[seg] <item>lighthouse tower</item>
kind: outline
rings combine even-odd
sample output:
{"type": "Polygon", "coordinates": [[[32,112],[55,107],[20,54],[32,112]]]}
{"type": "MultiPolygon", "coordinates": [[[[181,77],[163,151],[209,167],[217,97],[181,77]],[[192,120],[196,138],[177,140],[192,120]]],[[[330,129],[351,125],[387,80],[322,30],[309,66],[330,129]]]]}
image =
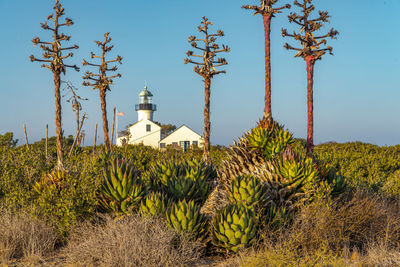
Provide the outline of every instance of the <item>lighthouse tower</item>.
{"type": "Polygon", "coordinates": [[[156,105],[152,104],[152,98],[153,96],[151,92],[147,90],[147,86],[145,86],[143,91],[139,94],[139,104],[135,105],[135,108],[138,113],[138,121],[145,119],[152,121],[153,119],[153,112],[156,111],[156,105]]]}

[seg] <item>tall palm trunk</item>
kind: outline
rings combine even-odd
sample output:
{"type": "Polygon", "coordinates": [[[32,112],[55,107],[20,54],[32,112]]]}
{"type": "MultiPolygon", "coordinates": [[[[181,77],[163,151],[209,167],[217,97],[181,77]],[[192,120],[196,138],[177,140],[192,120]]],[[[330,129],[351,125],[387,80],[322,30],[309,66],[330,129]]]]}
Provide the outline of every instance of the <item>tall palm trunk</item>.
{"type": "Polygon", "coordinates": [[[63,141],[62,122],[61,104],[60,83],[61,85],[60,78],[60,74],[62,74],[58,71],[55,71],[54,74],[55,93],[56,115],[56,135],[57,157],[57,168],[62,169],[63,167],[63,146],[62,139],[63,141]]]}
{"type": "Polygon", "coordinates": [[[266,14],[264,15],[263,16],[264,27],[265,37],[265,76],[265,101],[264,118],[268,120],[269,122],[272,118],[271,103],[271,59],[270,42],[271,24],[271,20],[272,16],[267,14],[266,14]]]}
{"type": "Polygon", "coordinates": [[[308,117],[307,138],[307,156],[309,157],[313,157],[314,151],[313,132],[314,128],[313,111],[313,84],[314,68],[315,60],[314,56],[309,56],[306,58],[307,68],[307,95],[308,113],[308,117]]]}
{"type": "Polygon", "coordinates": [[[100,91],[101,107],[102,111],[103,127],[104,135],[104,139],[105,151],[108,152],[110,147],[109,135],[108,124],[107,116],[106,103],[106,89],[101,88],[99,91],[100,91]]]}
{"type": "Polygon", "coordinates": [[[208,77],[204,79],[205,85],[205,98],[204,119],[204,142],[203,155],[203,159],[204,161],[209,163],[211,161],[210,154],[210,95],[211,79],[208,77]]]}

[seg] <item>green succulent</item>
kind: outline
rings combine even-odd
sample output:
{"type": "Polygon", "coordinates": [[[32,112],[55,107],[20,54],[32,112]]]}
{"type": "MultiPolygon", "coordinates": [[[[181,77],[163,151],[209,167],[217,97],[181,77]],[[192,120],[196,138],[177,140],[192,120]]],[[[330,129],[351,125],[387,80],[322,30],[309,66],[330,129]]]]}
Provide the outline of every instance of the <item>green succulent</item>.
{"type": "Polygon", "coordinates": [[[124,160],[115,158],[115,159],[111,161],[109,167],[104,172],[104,179],[99,194],[99,201],[100,207],[103,211],[108,212],[122,213],[123,214],[128,213],[134,209],[141,200],[146,190],[143,185],[140,184],[138,172],[135,171],[133,165],[124,160]]]}
{"type": "Polygon", "coordinates": [[[195,200],[196,203],[200,203],[204,202],[210,190],[209,181],[216,176],[215,170],[201,161],[192,159],[190,160],[184,160],[180,161],[174,160],[170,160],[156,163],[151,169],[148,175],[148,180],[153,191],[167,192],[169,198],[171,198],[176,201],[186,199],[187,201],[191,200],[195,200]]]}
{"type": "Polygon", "coordinates": [[[168,181],[175,177],[181,176],[185,174],[185,172],[182,165],[173,160],[169,160],[171,161],[162,161],[158,162],[151,168],[150,172],[150,176],[153,182],[153,190],[160,190],[163,186],[167,186],[168,181]]]}
{"type": "Polygon", "coordinates": [[[345,177],[341,175],[335,174],[333,178],[333,181],[331,185],[332,187],[332,193],[331,191],[332,196],[336,197],[343,193],[345,190],[347,186],[347,181],[345,177]]]}
{"type": "Polygon", "coordinates": [[[275,122],[274,127],[270,128],[264,128],[261,126],[252,129],[246,138],[252,150],[256,151],[262,155],[265,160],[269,160],[273,158],[280,153],[289,145],[293,142],[293,136],[288,130],[284,130],[284,128],[276,123],[275,122]]]}
{"type": "Polygon", "coordinates": [[[169,197],[176,201],[185,199],[188,201],[193,200],[197,203],[202,203],[208,195],[209,187],[208,183],[203,180],[193,181],[192,179],[183,177],[177,177],[170,179],[167,183],[166,190],[168,193],[169,197]]]}
{"type": "Polygon", "coordinates": [[[98,159],[100,163],[104,166],[107,166],[109,162],[114,160],[118,157],[115,153],[111,152],[104,152],[100,154],[99,155],[98,159]]]}
{"type": "Polygon", "coordinates": [[[206,224],[207,224],[205,216],[200,213],[200,206],[195,205],[194,201],[185,202],[187,200],[183,200],[174,204],[167,210],[166,215],[167,221],[171,227],[175,229],[178,233],[187,232],[192,234],[198,238],[202,236],[206,230],[206,224]]]}
{"type": "Polygon", "coordinates": [[[314,166],[312,159],[301,159],[297,157],[291,159],[287,158],[281,157],[280,158],[267,163],[270,170],[270,175],[262,178],[268,178],[263,182],[266,182],[267,194],[271,203],[271,200],[275,206],[285,206],[292,207],[297,206],[307,200],[310,195],[312,195],[313,186],[317,181],[318,177],[318,173],[314,166]]]}
{"type": "Polygon", "coordinates": [[[159,215],[164,213],[166,209],[166,205],[164,196],[161,193],[157,192],[153,192],[149,194],[148,194],[145,199],[141,202],[141,207],[140,212],[142,216],[159,216],[159,215]]]}
{"type": "Polygon", "coordinates": [[[263,201],[264,195],[264,191],[263,186],[260,181],[252,176],[238,176],[232,183],[229,189],[228,194],[228,198],[231,203],[240,203],[250,208],[254,207],[263,201]]]}
{"type": "Polygon", "coordinates": [[[280,153],[289,145],[293,143],[293,137],[291,133],[287,130],[285,130],[281,127],[277,127],[279,128],[275,128],[272,137],[263,150],[263,155],[264,159],[268,160],[273,158],[276,155],[280,153]]]}
{"type": "Polygon", "coordinates": [[[222,210],[218,211],[212,222],[212,233],[214,245],[235,252],[242,248],[248,247],[252,242],[256,235],[256,229],[258,222],[258,220],[253,211],[253,210],[248,208],[243,205],[229,205],[222,210]]]}
{"type": "Polygon", "coordinates": [[[186,177],[192,179],[196,181],[201,180],[205,180],[207,181],[215,177],[216,177],[216,173],[214,169],[210,166],[206,164],[202,161],[193,159],[195,160],[187,160],[185,161],[185,165],[186,177]]]}
{"type": "Polygon", "coordinates": [[[250,133],[247,137],[247,139],[251,148],[255,150],[258,150],[263,151],[267,145],[270,140],[270,132],[266,129],[262,127],[256,127],[258,128],[253,128],[250,133]]]}

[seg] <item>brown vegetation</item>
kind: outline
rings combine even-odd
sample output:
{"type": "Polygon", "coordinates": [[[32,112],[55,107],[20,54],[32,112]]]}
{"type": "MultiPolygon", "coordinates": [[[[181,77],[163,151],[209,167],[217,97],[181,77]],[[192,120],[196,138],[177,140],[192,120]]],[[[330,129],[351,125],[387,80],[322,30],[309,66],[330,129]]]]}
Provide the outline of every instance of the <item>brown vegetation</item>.
{"type": "Polygon", "coordinates": [[[58,237],[53,228],[49,226],[42,221],[35,218],[26,213],[13,214],[2,208],[0,210],[0,263],[5,264],[14,259],[25,261],[32,263],[42,259],[50,253],[54,252],[58,237]]]}
{"type": "Polygon", "coordinates": [[[201,245],[196,241],[191,241],[188,236],[178,236],[160,220],[154,219],[146,219],[135,216],[129,216],[118,220],[115,220],[110,217],[105,217],[104,222],[97,224],[91,224],[87,223],[80,226],[73,232],[68,246],[65,251],[68,262],[85,266],[182,266],[192,264],[200,259],[201,253],[201,245]]]}
{"type": "Polygon", "coordinates": [[[400,217],[398,204],[365,192],[360,191],[335,200],[330,206],[325,203],[315,203],[304,207],[295,218],[291,226],[272,232],[267,231],[258,251],[254,251],[243,257],[243,266],[257,266],[261,264],[271,266],[300,266],[325,265],[345,266],[361,264],[376,265],[397,264],[400,260],[399,246],[400,234],[400,217]]]}

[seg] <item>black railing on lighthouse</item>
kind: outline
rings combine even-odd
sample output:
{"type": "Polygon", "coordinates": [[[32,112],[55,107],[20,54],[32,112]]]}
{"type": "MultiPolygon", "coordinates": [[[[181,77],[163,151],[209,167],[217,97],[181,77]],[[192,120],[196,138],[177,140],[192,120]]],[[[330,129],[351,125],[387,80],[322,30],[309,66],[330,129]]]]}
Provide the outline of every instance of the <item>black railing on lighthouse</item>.
{"type": "Polygon", "coordinates": [[[136,103],[135,108],[136,111],[141,110],[147,110],[156,111],[157,109],[156,105],[154,104],[137,104],[136,103]]]}

